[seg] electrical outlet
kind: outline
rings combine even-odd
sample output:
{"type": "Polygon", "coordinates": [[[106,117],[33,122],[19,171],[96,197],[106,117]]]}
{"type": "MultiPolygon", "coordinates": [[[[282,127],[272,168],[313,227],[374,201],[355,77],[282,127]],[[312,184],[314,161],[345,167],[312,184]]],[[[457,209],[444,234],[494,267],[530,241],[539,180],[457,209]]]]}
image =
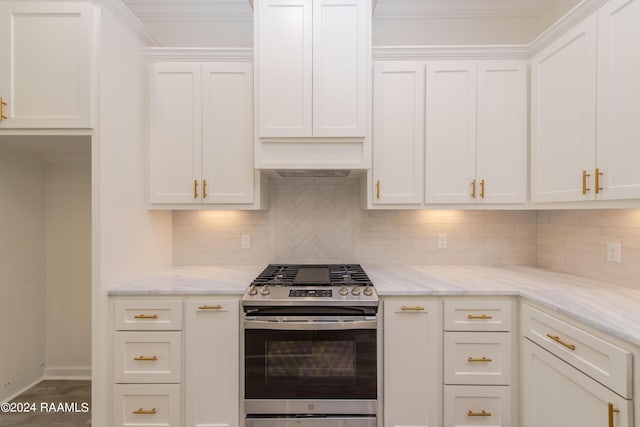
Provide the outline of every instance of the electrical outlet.
{"type": "Polygon", "coordinates": [[[247,249],[251,248],[251,235],[249,234],[242,234],[241,237],[241,248],[243,249],[247,249]]]}
{"type": "Polygon", "coordinates": [[[621,261],[621,244],[618,242],[607,242],[606,249],[606,255],[607,261],[611,262],[620,263],[621,261]]]}
{"type": "Polygon", "coordinates": [[[438,248],[441,249],[446,249],[448,245],[447,236],[448,238],[447,234],[438,234],[438,248]]]}

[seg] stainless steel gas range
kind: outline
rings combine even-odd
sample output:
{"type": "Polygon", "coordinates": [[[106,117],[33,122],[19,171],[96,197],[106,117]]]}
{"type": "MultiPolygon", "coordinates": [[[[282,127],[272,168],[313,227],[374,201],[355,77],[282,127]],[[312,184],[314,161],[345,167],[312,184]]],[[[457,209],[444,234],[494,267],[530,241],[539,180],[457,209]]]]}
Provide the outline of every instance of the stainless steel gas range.
{"type": "Polygon", "coordinates": [[[328,265],[270,265],[253,281],[242,298],[243,318],[243,410],[246,427],[375,427],[378,406],[379,366],[378,323],[377,315],[379,302],[375,288],[360,265],[354,264],[328,265]]]}

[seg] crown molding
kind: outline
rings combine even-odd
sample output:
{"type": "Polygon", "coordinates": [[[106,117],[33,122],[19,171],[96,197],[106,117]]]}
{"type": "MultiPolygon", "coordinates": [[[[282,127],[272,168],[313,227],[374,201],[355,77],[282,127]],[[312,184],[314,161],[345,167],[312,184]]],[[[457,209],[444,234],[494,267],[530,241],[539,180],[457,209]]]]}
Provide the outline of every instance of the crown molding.
{"type": "Polygon", "coordinates": [[[131,29],[147,44],[151,46],[161,46],[161,44],[132,11],[129,7],[128,7],[120,0],[101,0],[101,4],[107,7],[131,29]]]}
{"type": "Polygon", "coordinates": [[[144,50],[144,56],[146,60],[151,62],[164,61],[193,62],[210,62],[225,61],[248,62],[253,62],[253,48],[172,48],[156,47],[154,48],[148,48],[144,50]]]}
{"type": "Polygon", "coordinates": [[[546,0],[536,0],[535,2],[518,0],[485,0],[481,2],[477,0],[434,0],[427,2],[423,0],[394,0],[379,3],[375,11],[374,19],[414,19],[437,18],[484,18],[507,17],[539,17],[546,0]]]}
{"type": "Polygon", "coordinates": [[[207,21],[211,22],[220,21],[253,21],[253,14],[249,4],[242,2],[226,0],[188,0],[183,1],[179,0],[124,0],[125,3],[141,21],[207,21]]]}
{"type": "Polygon", "coordinates": [[[462,59],[472,60],[489,59],[528,59],[529,55],[529,45],[467,45],[465,46],[373,46],[372,60],[404,60],[408,61],[413,60],[439,60],[462,59]]]}

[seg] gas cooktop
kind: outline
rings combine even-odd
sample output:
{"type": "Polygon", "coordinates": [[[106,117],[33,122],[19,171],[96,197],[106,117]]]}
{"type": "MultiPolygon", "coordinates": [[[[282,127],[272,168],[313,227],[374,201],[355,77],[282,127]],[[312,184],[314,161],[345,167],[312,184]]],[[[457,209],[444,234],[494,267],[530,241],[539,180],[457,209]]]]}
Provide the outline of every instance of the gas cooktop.
{"type": "Polygon", "coordinates": [[[244,305],[252,305],[256,304],[273,305],[281,304],[288,305],[346,305],[350,304],[367,305],[378,305],[378,297],[370,279],[359,264],[269,264],[250,285],[242,299],[244,305]]]}

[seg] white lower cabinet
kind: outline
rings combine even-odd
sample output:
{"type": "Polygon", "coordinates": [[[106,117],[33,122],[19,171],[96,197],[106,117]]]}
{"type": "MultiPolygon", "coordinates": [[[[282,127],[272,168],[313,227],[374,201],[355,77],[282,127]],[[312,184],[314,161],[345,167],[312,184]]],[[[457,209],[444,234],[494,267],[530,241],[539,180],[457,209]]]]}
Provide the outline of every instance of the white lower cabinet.
{"type": "Polygon", "coordinates": [[[239,298],[229,297],[218,297],[209,299],[186,300],[186,362],[185,398],[186,427],[239,427],[240,370],[239,335],[239,298]]]}
{"type": "Polygon", "coordinates": [[[384,427],[436,427],[441,425],[441,374],[442,352],[441,348],[442,336],[442,301],[416,298],[404,300],[387,300],[383,301],[384,328],[383,332],[384,348],[384,387],[383,391],[384,407],[384,427]]]}
{"type": "Polygon", "coordinates": [[[477,386],[444,386],[444,427],[482,426],[494,426],[507,427],[512,426],[511,415],[511,397],[512,389],[508,386],[493,387],[477,386]]]}
{"type": "Polygon", "coordinates": [[[180,397],[180,384],[116,384],[114,388],[114,426],[149,427],[176,427],[181,425],[180,397]]]}

